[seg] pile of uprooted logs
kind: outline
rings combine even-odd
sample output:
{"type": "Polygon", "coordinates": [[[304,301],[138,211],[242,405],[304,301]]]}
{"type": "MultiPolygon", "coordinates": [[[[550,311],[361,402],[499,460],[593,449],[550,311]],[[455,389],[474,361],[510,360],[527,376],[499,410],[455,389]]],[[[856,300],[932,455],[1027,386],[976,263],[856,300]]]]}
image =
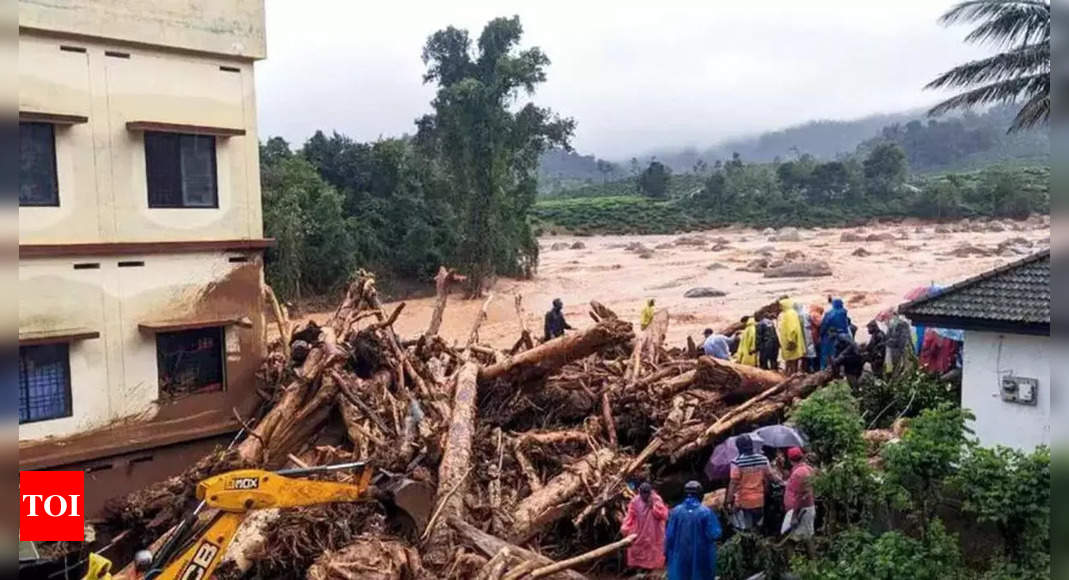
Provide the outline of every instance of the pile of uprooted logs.
{"type": "Polygon", "coordinates": [[[274,301],[281,337],[262,366],[264,413],[247,421],[247,433],[233,448],[205,458],[181,476],[136,492],[111,506],[108,529],[157,546],[193,503],[194,482],[209,474],[246,466],[277,468],[366,459],[377,468],[424,482],[436,490],[436,504],[425,529],[404,535],[386,524],[385,506],[372,502],[256,512],[240,530],[220,576],[339,578],[572,578],[631,541],[618,535],[633,478],[695,473],[714,445],[730,434],[780,420],[791,404],[830,380],[826,373],[789,376],[698,356],[694,348],[666,350],[662,345],[669,318],[664,310],[637,336],[631,325],[597,302],[590,303],[594,325],[537,345],[526,328],[521,300],[516,299],[520,338],[509,352],[479,344],[478,331],[486,310],[485,303],[465,344],[448,344],[436,333],[446,301],[450,272],[439,274],[439,305],[426,335],[400,338],[391,327],[405,305],[387,311],[380,302],[372,275],[360,271],[351,283],[342,302],[324,324],[295,328],[274,301]]]}

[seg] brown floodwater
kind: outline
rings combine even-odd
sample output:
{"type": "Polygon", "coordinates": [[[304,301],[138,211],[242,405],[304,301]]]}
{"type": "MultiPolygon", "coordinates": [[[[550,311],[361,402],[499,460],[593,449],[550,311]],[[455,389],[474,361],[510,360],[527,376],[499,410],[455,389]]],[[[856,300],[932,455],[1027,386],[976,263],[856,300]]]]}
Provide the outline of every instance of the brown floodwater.
{"type": "MultiPolygon", "coordinates": [[[[705,327],[720,328],[784,294],[805,303],[826,303],[828,295],[842,297],[863,339],[865,323],[884,309],[904,302],[903,295],[914,287],[936,283],[944,286],[1023,257],[1009,252],[987,256],[956,257],[947,253],[966,243],[992,252],[1002,241],[1022,237],[1031,244],[1029,253],[1049,246],[1049,220],[1045,218],[1021,222],[1001,222],[1007,230],[935,233],[935,225],[909,221],[896,224],[871,224],[863,228],[799,229],[801,241],[771,241],[768,231],[742,228],[724,228],[682,235],[553,236],[540,238],[541,258],[537,275],[529,280],[499,279],[494,286],[487,319],[480,329],[480,343],[509,348],[520,334],[513,297],[522,296],[528,326],[537,336],[542,334],[542,318],[554,297],[562,300],[567,321],[578,329],[594,323],[587,314],[589,300],[600,301],[621,316],[636,322],[646,299],[654,297],[658,308],[668,308],[671,321],[667,337],[667,346],[683,346],[688,335],[698,338],[705,327]],[[825,260],[833,270],[830,276],[802,278],[765,278],[762,274],[738,270],[756,258],[782,259],[787,252],[800,252],[806,260],[825,260]],[[888,241],[842,242],[842,233],[893,234],[897,239],[888,241]],[[708,298],[685,298],[684,293],[693,287],[708,287],[724,292],[723,296],[708,298]],[[636,241],[652,251],[647,258],[626,247],[636,241]],[[701,245],[674,244],[680,237],[705,237],[701,245]],[[713,251],[717,238],[726,239],[728,248],[713,251]],[[871,255],[851,255],[861,247],[871,255]],[[582,242],[582,249],[570,249],[575,242],[582,242]]],[[[458,294],[451,295],[439,333],[449,341],[465,342],[483,300],[466,300],[458,294]]],[[[427,329],[435,298],[410,299],[395,326],[400,336],[413,336],[427,329]]],[[[321,311],[302,317],[323,321],[330,313],[321,311]]]]}

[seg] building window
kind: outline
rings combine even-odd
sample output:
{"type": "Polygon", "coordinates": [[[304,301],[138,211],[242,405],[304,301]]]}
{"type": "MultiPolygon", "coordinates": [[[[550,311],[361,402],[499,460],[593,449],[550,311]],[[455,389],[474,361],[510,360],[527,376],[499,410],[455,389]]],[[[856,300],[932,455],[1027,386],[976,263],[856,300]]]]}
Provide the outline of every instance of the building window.
{"type": "Polygon", "coordinates": [[[51,123],[19,122],[19,131],[20,164],[19,171],[19,206],[58,206],[59,202],[56,169],[54,127],[51,123]]]}
{"type": "Polygon", "coordinates": [[[188,395],[224,390],[224,361],[223,357],[224,327],[211,327],[191,330],[156,333],[159,388],[162,397],[177,398],[188,395]]]}
{"type": "Polygon", "coordinates": [[[149,208],[218,208],[215,136],[155,132],[147,131],[144,134],[149,208]]]}
{"type": "Polygon", "coordinates": [[[71,416],[72,412],[69,358],[69,345],[65,343],[25,346],[19,347],[19,424],[71,416]]]}

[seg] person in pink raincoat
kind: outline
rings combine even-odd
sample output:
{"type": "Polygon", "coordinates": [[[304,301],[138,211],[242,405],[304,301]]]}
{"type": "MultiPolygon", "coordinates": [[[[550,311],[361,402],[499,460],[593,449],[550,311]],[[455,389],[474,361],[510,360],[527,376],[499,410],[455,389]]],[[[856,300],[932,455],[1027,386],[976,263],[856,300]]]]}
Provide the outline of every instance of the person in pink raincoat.
{"type": "Polygon", "coordinates": [[[666,524],[669,513],[668,507],[647,481],[639,485],[639,492],[629,503],[627,516],[620,530],[625,537],[635,533],[638,537],[629,547],[627,553],[627,566],[634,568],[650,570],[662,569],[665,565],[665,542],[666,524]]]}

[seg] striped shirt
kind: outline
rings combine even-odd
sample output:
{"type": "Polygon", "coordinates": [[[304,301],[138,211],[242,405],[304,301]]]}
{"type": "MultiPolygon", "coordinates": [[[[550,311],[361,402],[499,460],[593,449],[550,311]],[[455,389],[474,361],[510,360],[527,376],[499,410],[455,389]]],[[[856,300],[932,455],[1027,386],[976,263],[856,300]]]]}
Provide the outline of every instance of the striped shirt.
{"type": "Polygon", "coordinates": [[[762,454],[752,453],[738,456],[731,464],[730,471],[730,477],[735,493],[735,505],[740,508],[749,509],[763,508],[764,504],[766,483],[770,475],[770,465],[768,459],[762,454]]]}

